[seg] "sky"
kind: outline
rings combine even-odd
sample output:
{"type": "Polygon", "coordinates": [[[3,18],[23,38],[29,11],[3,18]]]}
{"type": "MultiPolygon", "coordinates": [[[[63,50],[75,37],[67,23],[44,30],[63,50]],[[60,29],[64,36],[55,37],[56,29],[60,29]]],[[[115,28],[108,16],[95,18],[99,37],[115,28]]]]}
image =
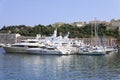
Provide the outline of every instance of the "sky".
{"type": "Polygon", "coordinates": [[[110,21],[112,19],[120,19],[120,0],[0,0],[0,27],[12,25],[23,25],[32,26],[40,24],[45,25],[54,24],[52,23],[58,22],[62,22],[69,23],[81,21],[84,22],[84,21],[88,22],[94,20],[95,18],[98,20],[106,21],[110,21]]]}

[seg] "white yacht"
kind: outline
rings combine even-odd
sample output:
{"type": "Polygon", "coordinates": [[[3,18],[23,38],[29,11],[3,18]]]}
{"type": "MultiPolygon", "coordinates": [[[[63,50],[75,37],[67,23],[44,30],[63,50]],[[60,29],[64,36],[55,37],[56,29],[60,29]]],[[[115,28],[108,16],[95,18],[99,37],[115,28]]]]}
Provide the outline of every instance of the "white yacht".
{"type": "Polygon", "coordinates": [[[42,42],[41,44],[40,41],[37,39],[28,39],[26,40],[22,40],[21,42],[9,45],[3,47],[7,54],[8,53],[27,53],[27,49],[30,48],[34,48],[42,46],[42,42]]]}
{"type": "Polygon", "coordinates": [[[55,35],[57,34],[56,31],[57,30],[55,30],[53,35],[50,37],[45,38],[47,39],[42,40],[38,39],[41,37],[38,35],[36,35],[36,39],[32,39],[22,40],[21,42],[9,45],[7,45],[3,47],[6,53],[28,53],[27,49],[29,49],[30,47],[30,49],[34,48],[38,48],[42,46],[45,46],[43,45],[47,42],[44,42],[48,39],[51,39],[57,36],[55,35]]]}
{"type": "Polygon", "coordinates": [[[61,54],[59,55],[65,54],[63,55],[68,54],[73,54],[77,53],[78,48],[73,46],[71,46],[73,45],[68,42],[64,42],[64,40],[59,39],[55,39],[55,41],[50,41],[52,42],[46,41],[50,43],[44,44],[46,45],[38,48],[31,48],[27,49],[28,53],[33,54],[59,54],[57,55],[61,54]]]}
{"type": "Polygon", "coordinates": [[[71,54],[71,50],[70,49],[66,49],[62,46],[56,46],[58,47],[52,46],[43,46],[39,48],[31,48],[27,49],[28,53],[33,54],[52,54],[56,55],[54,54],[60,55],[67,54],[71,54]]]}
{"type": "Polygon", "coordinates": [[[53,36],[49,37],[44,40],[45,42],[44,41],[45,45],[45,46],[38,48],[34,48],[30,49],[32,48],[27,49],[28,51],[28,53],[33,54],[73,54],[77,53],[77,49],[78,51],[77,47],[74,47],[72,43],[71,45],[71,40],[68,39],[69,33],[68,31],[68,34],[66,36],[62,37],[61,35],[57,37],[57,30],[55,30],[53,36]]]}

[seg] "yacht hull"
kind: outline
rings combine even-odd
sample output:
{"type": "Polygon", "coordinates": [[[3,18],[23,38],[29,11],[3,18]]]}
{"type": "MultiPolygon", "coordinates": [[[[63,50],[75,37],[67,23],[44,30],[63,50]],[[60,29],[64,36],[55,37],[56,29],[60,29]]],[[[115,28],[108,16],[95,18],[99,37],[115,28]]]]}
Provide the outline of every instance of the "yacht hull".
{"type": "Polygon", "coordinates": [[[23,47],[3,47],[6,53],[27,53],[27,48],[23,47]]]}
{"type": "Polygon", "coordinates": [[[27,49],[27,52],[30,54],[44,54],[55,55],[59,55],[70,54],[70,52],[68,51],[55,50],[50,50],[38,48],[29,48],[31,49],[27,49]]]}
{"type": "Polygon", "coordinates": [[[97,51],[89,51],[91,50],[87,51],[80,50],[78,53],[78,54],[85,55],[105,55],[106,53],[106,51],[99,50],[97,51]]]}
{"type": "Polygon", "coordinates": [[[99,52],[82,52],[77,54],[81,55],[105,55],[107,53],[99,52]]]}

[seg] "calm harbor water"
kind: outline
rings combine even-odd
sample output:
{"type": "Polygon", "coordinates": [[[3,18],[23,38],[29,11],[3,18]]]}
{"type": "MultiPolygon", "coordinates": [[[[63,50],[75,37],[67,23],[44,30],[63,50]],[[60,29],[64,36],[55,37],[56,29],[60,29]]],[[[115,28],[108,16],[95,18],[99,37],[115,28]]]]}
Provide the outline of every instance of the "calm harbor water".
{"type": "Polygon", "coordinates": [[[57,55],[37,55],[19,54],[11,54],[5,53],[3,49],[0,48],[0,80],[120,80],[120,54],[109,54],[101,56],[95,56],[77,55],[59,56],[57,55]]]}

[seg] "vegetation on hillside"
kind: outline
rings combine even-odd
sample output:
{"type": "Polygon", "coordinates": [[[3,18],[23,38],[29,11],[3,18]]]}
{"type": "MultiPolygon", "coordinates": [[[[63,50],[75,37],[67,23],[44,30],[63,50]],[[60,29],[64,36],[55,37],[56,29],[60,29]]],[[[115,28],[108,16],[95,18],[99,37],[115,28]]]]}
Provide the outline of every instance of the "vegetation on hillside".
{"type": "MultiPolygon", "coordinates": [[[[56,28],[54,27],[51,26],[53,25],[46,25],[48,26],[40,25],[41,24],[37,25],[33,26],[34,27],[24,25],[4,26],[0,29],[0,33],[9,33],[7,32],[12,33],[18,33],[24,36],[35,36],[36,34],[40,34],[46,36],[50,36],[56,28]]],[[[82,27],[73,26],[69,24],[63,24],[65,25],[61,25],[60,27],[57,27],[58,35],[60,34],[58,33],[62,33],[62,35],[64,35],[68,33],[66,32],[70,32],[70,36],[68,37],[73,38],[77,38],[75,37],[80,38],[86,38],[91,37],[91,34],[94,34],[95,29],[94,27],[96,26],[89,24],[88,24],[82,27]]],[[[97,31],[99,36],[108,36],[120,39],[120,31],[119,33],[118,29],[112,30],[107,30],[107,26],[103,24],[99,24],[98,26],[97,24],[98,31],[97,31]]]]}

